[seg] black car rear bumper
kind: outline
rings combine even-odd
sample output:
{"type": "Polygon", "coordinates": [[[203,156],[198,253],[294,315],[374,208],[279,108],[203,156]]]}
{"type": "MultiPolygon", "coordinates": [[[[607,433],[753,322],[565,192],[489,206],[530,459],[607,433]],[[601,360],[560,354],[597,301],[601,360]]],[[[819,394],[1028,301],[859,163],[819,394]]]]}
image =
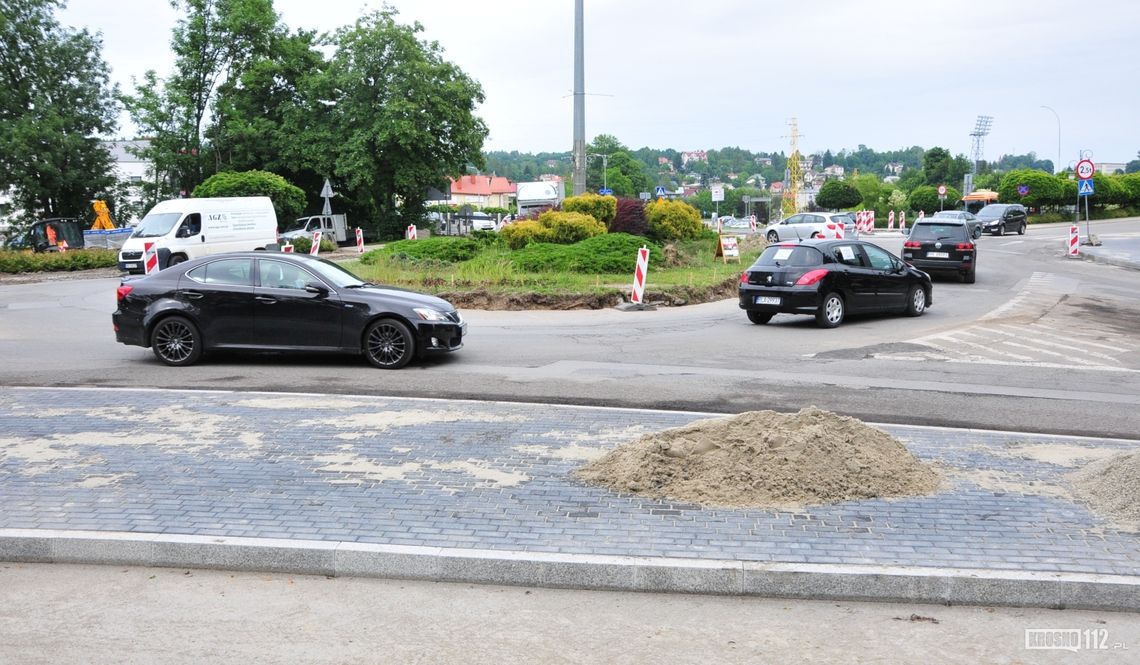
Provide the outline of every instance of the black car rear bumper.
{"type": "Polygon", "coordinates": [[[973,270],[974,263],[973,260],[968,261],[956,260],[920,259],[910,259],[905,259],[913,266],[918,269],[928,273],[955,273],[966,274],[973,270]]]}
{"type": "Polygon", "coordinates": [[[793,287],[755,287],[742,285],[739,290],[739,307],[745,310],[772,313],[813,313],[819,308],[821,297],[817,286],[793,287]],[[757,298],[780,298],[779,303],[757,302],[757,298]]]}

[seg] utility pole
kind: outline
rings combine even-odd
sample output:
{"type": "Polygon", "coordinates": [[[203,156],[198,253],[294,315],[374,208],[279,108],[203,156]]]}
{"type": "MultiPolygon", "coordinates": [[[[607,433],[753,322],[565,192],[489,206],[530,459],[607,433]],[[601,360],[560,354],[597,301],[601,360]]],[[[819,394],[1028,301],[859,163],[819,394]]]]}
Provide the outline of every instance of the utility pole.
{"type": "Polygon", "coordinates": [[[584,0],[575,0],[575,40],[574,85],[573,170],[572,180],[574,197],[583,194],[586,188],[586,169],[584,85],[584,11],[583,6],[584,0]]]}

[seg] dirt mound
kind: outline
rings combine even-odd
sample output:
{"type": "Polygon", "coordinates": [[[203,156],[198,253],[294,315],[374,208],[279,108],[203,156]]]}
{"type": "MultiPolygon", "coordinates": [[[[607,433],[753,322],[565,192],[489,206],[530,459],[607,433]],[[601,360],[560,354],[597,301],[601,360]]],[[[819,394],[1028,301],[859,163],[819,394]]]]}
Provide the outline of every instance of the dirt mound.
{"type": "Polygon", "coordinates": [[[1140,532],[1140,452],[1122,454],[1094,462],[1072,475],[1072,481],[1079,497],[1089,503],[1094,510],[1108,518],[1124,531],[1140,532]]]}
{"type": "Polygon", "coordinates": [[[644,436],[621,446],[575,472],[582,481],[656,498],[667,498],[705,505],[733,507],[791,507],[869,498],[930,494],[940,486],[939,474],[916,458],[896,439],[857,420],[811,407],[790,416],[770,411],[749,412],[731,417],[698,421],[685,426],[644,436]]]}

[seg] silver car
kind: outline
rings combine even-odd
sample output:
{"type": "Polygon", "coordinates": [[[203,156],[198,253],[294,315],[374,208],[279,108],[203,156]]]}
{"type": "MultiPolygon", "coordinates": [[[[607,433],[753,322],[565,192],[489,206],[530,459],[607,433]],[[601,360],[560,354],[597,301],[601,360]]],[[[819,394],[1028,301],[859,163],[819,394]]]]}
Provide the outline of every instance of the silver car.
{"type": "Polygon", "coordinates": [[[982,225],[980,220],[971,213],[964,211],[950,211],[946,210],[935,213],[930,219],[953,219],[965,222],[968,227],[970,235],[972,239],[977,239],[981,236],[982,230],[982,225]]]}
{"type": "Polygon", "coordinates": [[[844,224],[844,238],[857,238],[858,235],[850,216],[844,213],[824,213],[797,213],[777,222],[773,222],[762,230],[769,243],[790,240],[820,238],[827,237],[827,223],[844,224]]]}

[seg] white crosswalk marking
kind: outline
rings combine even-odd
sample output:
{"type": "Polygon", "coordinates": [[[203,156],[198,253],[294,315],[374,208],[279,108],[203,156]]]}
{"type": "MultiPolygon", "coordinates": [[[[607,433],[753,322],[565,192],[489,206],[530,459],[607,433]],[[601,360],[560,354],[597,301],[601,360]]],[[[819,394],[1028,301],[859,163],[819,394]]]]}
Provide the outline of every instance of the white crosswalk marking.
{"type": "Polygon", "coordinates": [[[1039,271],[1033,274],[1019,293],[1000,307],[984,315],[974,324],[909,340],[911,343],[927,347],[929,351],[876,354],[877,359],[923,359],[955,362],[1052,367],[1117,372],[1140,372],[1129,351],[1132,342],[1124,335],[1110,330],[1072,324],[1071,313],[1065,314],[1064,300],[1077,289],[1077,280],[1039,271]]]}

